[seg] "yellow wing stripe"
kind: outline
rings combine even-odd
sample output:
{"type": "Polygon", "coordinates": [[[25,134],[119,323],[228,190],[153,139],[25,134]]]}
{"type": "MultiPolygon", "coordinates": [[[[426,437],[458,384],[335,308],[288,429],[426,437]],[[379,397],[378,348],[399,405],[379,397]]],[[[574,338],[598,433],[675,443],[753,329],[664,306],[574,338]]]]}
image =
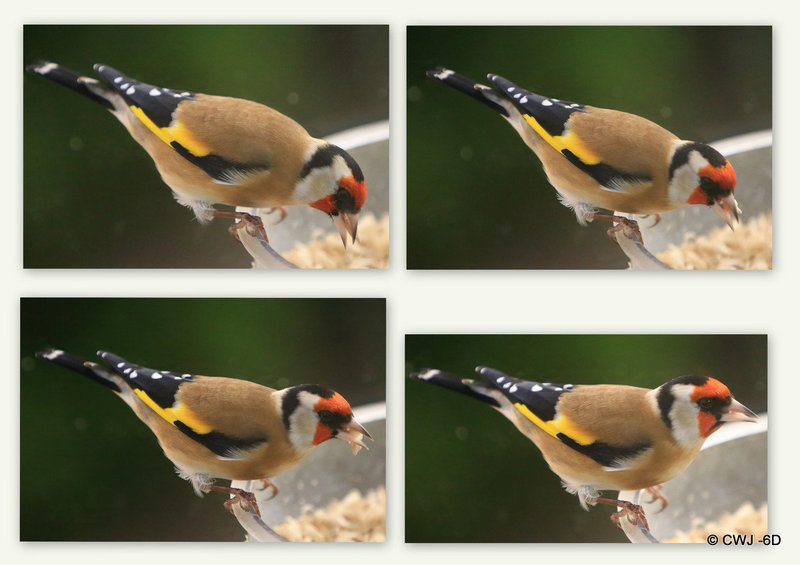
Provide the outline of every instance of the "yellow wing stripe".
{"type": "Polygon", "coordinates": [[[160,128],[147,116],[141,108],[131,105],[130,109],[137,118],[150,130],[165,143],[169,145],[174,141],[178,143],[194,155],[198,157],[206,156],[211,153],[211,149],[201,141],[197,140],[188,128],[183,123],[179,121],[168,127],[160,128]]]}
{"type": "Polygon", "coordinates": [[[533,413],[524,404],[518,403],[513,404],[521,413],[538,427],[556,439],[560,433],[570,438],[580,445],[588,445],[595,442],[595,438],[587,434],[581,430],[568,418],[560,414],[553,420],[548,421],[544,421],[533,413]]]}
{"type": "Polygon", "coordinates": [[[163,408],[155,402],[142,389],[133,389],[136,395],[150,408],[165,420],[174,425],[175,421],[179,420],[198,434],[206,434],[212,432],[213,428],[201,420],[190,410],[184,405],[177,403],[171,407],[167,408],[163,408]]]}
{"type": "Polygon", "coordinates": [[[578,157],[584,163],[588,165],[593,165],[601,162],[600,157],[589,149],[579,137],[569,129],[565,130],[565,135],[557,136],[552,136],[538,123],[534,117],[528,114],[524,114],[523,116],[528,124],[549,144],[558,151],[562,152],[565,148],[578,157]]]}

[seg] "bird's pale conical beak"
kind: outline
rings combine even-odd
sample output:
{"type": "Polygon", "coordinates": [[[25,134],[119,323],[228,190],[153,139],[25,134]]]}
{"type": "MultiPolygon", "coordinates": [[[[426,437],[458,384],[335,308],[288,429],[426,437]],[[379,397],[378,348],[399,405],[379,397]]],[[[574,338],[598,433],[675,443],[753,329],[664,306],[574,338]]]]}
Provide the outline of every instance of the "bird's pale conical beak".
{"type": "Polygon", "coordinates": [[[717,214],[723,219],[732,230],[735,228],[733,227],[734,219],[738,224],[740,210],[733,194],[733,192],[731,192],[725,196],[722,196],[716,199],[712,205],[712,207],[717,214]]]}
{"type": "Polygon", "coordinates": [[[720,418],[720,421],[727,422],[745,421],[746,422],[757,422],[758,416],[752,411],[734,399],[732,399],[731,403],[725,410],[720,418]]]}
{"type": "Polygon", "coordinates": [[[331,216],[334,224],[338,231],[345,247],[347,247],[347,235],[350,235],[354,244],[357,236],[358,217],[358,213],[353,213],[339,212],[338,215],[331,216]]]}
{"type": "Polygon", "coordinates": [[[362,448],[367,448],[363,441],[363,437],[367,437],[371,440],[373,439],[369,432],[354,419],[356,418],[351,418],[351,420],[340,428],[338,430],[335,436],[336,438],[351,443],[354,455],[362,448]]]}

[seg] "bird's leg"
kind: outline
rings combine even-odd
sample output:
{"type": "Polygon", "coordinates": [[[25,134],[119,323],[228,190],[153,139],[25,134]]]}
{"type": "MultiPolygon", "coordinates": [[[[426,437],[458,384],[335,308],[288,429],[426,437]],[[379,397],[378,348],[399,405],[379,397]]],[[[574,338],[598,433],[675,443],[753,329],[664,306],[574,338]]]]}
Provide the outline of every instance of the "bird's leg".
{"type": "Polygon", "coordinates": [[[247,213],[219,210],[214,210],[213,215],[217,217],[240,219],[240,221],[229,228],[229,232],[238,240],[238,229],[246,228],[249,235],[256,237],[259,232],[267,243],[269,242],[262,220],[258,217],[247,213]]]}
{"type": "Polygon", "coordinates": [[[657,500],[661,502],[661,508],[657,512],[663,511],[668,505],[668,499],[663,495],[662,490],[662,485],[655,485],[646,489],[652,498],[649,502],[653,503],[657,500]]]}
{"type": "Polygon", "coordinates": [[[273,492],[272,496],[265,500],[271,500],[276,497],[279,492],[279,489],[277,485],[273,483],[269,478],[263,478],[258,480],[261,482],[261,490],[268,489],[266,488],[271,488],[273,492]]]}
{"type": "Polygon", "coordinates": [[[616,512],[611,515],[611,520],[615,525],[620,526],[619,522],[620,518],[624,516],[634,525],[640,521],[648,532],[649,526],[644,511],[641,506],[634,504],[630,502],[602,497],[598,497],[594,502],[609,505],[616,507],[622,507],[622,510],[616,512]]]}
{"type": "Polygon", "coordinates": [[[277,212],[279,213],[280,217],[277,222],[275,222],[276,225],[280,223],[287,217],[288,213],[284,206],[277,206],[267,209],[266,213],[271,214],[277,212]]]}
{"type": "Polygon", "coordinates": [[[593,220],[596,219],[614,222],[616,225],[608,230],[607,234],[614,240],[616,233],[622,230],[624,235],[629,238],[638,240],[639,242],[643,244],[643,239],[637,223],[636,221],[620,216],[594,213],[589,217],[593,220]]]}
{"type": "Polygon", "coordinates": [[[223,492],[234,495],[223,503],[225,507],[230,513],[233,513],[233,506],[238,503],[246,511],[253,510],[260,518],[261,514],[257,504],[255,494],[245,491],[241,489],[216,485],[208,485],[207,491],[223,492]]]}

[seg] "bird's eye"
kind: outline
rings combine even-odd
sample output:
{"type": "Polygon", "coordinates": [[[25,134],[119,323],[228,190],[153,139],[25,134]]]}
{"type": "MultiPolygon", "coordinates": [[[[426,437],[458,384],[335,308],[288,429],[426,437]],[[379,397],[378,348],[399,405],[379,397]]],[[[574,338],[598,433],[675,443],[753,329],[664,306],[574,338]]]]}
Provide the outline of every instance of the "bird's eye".
{"type": "Polygon", "coordinates": [[[335,207],[334,212],[338,214],[340,211],[350,213],[359,211],[358,210],[355,203],[355,200],[351,193],[343,187],[339,187],[335,194],[335,207]]]}
{"type": "Polygon", "coordinates": [[[331,411],[323,410],[318,413],[319,420],[324,424],[329,425],[333,423],[336,417],[331,411]]]}
{"type": "Polygon", "coordinates": [[[698,405],[700,409],[704,411],[708,411],[712,408],[714,403],[712,399],[708,398],[703,398],[698,401],[698,405]]]}

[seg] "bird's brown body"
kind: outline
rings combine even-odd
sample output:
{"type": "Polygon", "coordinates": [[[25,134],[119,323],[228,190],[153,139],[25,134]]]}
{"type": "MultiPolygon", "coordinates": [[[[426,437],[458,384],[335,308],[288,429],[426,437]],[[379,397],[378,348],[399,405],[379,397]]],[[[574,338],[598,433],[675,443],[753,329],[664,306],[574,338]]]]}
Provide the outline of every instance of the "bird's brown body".
{"type": "Polygon", "coordinates": [[[570,394],[563,395],[559,407],[560,411],[567,414],[579,435],[590,429],[592,440],[612,445],[636,445],[645,444],[658,445],[658,449],[648,449],[635,458],[635,470],[610,469],[548,434],[516,410],[513,422],[521,432],[529,437],[540,450],[551,469],[570,486],[592,485],[599,489],[632,490],[651,487],[667,481],[681,473],[694,459],[702,446],[704,438],[698,438],[696,446],[688,448],[677,443],[655,409],[655,398],[651,389],[618,385],[577,385],[570,394]]]}
{"type": "Polygon", "coordinates": [[[184,433],[142,402],[128,403],[137,415],[155,434],[165,454],[178,468],[187,472],[200,472],[209,476],[233,480],[247,480],[273,477],[294,466],[308,454],[311,449],[299,450],[289,442],[281,420],[270,416],[280,401],[274,389],[247,381],[222,377],[196,376],[190,386],[181,387],[177,396],[177,405],[192,407],[190,414],[204,414],[194,423],[189,425],[196,429],[206,427],[232,438],[243,440],[262,438],[266,441],[249,451],[247,459],[220,458],[199,442],[185,442],[184,433]],[[244,421],[240,413],[245,413],[250,416],[244,421]],[[202,461],[203,468],[199,468],[198,461],[202,461]]]}
{"type": "Polygon", "coordinates": [[[549,181],[569,202],[583,202],[599,208],[634,214],[651,214],[670,210],[685,205],[685,200],[670,199],[668,172],[665,165],[680,139],[670,132],[650,121],[635,115],[618,111],[586,106],[586,113],[574,113],[567,123],[567,129],[583,141],[587,147],[601,147],[603,152],[595,152],[602,162],[614,168],[653,179],[634,186],[624,192],[615,192],[604,188],[593,178],[578,168],[567,164],[565,157],[529,127],[525,128],[523,138],[540,159],[549,181]]]}
{"type": "Polygon", "coordinates": [[[139,119],[129,112],[126,104],[120,99],[120,110],[115,113],[133,136],[145,149],[154,161],[165,183],[171,187],[181,201],[201,200],[210,204],[264,208],[302,204],[294,188],[306,156],[316,144],[303,127],[292,119],[262,104],[242,99],[198,94],[192,103],[180,105],[176,112],[177,122],[191,125],[191,138],[202,148],[229,161],[269,167],[238,185],[227,185],[216,182],[204,171],[188,161],[162,140],[139,119]]]}

